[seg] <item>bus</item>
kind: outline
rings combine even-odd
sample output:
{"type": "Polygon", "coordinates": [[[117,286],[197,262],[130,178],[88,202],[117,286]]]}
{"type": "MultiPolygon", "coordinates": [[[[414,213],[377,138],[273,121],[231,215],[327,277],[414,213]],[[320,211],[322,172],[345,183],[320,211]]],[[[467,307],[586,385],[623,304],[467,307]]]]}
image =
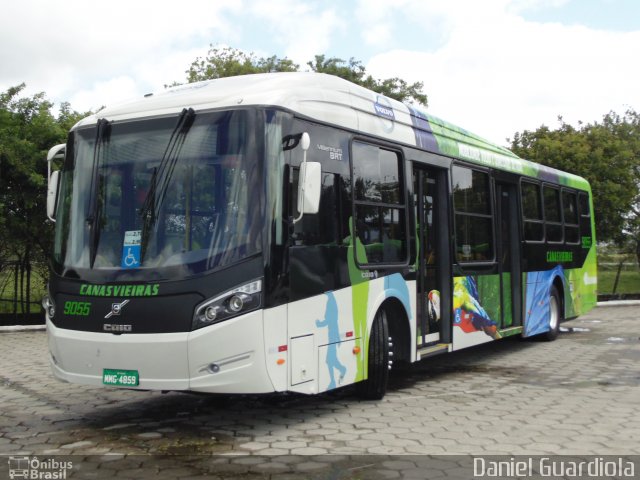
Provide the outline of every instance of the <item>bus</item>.
{"type": "Polygon", "coordinates": [[[361,397],[380,400],[386,393],[390,368],[514,335],[554,340],[561,322],[585,313],[596,304],[596,257],[592,195],[588,182],[577,176],[533,163],[448,122],[337,77],[308,72],[247,75],[179,86],[101,111],[73,126],[65,143],[49,150],[48,215],[56,224],[45,310],[51,366],[56,378],[73,383],[147,390],[235,393],[297,392],[315,394],[352,384],[361,397]]]}

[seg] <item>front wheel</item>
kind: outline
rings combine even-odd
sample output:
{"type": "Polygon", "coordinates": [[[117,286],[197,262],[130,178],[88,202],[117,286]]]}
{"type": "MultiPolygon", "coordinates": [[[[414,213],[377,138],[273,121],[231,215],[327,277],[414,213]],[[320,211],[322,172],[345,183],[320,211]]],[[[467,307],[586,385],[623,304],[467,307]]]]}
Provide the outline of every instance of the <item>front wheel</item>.
{"type": "Polygon", "coordinates": [[[562,317],[560,294],[555,286],[552,286],[550,291],[549,302],[549,330],[540,337],[546,341],[553,341],[558,337],[560,324],[562,317]]]}
{"type": "Polygon", "coordinates": [[[374,319],[369,340],[368,359],[368,378],[357,384],[357,393],[362,398],[370,400],[378,400],[383,398],[386,392],[389,374],[390,342],[386,310],[380,309],[374,319]]]}

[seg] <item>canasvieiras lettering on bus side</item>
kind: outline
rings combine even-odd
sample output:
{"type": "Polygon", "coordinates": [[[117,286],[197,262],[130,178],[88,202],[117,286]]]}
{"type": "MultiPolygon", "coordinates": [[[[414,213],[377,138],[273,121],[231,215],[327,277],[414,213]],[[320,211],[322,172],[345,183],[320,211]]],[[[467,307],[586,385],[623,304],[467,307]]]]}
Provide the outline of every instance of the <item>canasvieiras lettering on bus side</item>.
{"type": "Polygon", "coordinates": [[[126,296],[128,297],[157,296],[159,292],[159,284],[137,285],[100,285],[82,284],[80,287],[79,294],[89,296],[112,297],[126,296]]]}

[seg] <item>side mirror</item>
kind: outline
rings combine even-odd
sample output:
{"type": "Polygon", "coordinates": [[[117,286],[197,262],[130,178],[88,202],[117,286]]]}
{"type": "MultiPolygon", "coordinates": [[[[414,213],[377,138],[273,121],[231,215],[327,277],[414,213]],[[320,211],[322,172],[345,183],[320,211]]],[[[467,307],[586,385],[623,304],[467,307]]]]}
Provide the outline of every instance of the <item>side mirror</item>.
{"type": "Polygon", "coordinates": [[[54,160],[60,159],[64,159],[66,151],[66,144],[59,144],[49,149],[47,156],[47,180],[48,184],[47,195],[47,216],[51,221],[55,222],[55,211],[59,180],[59,171],[52,171],[52,164],[54,160]]]}
{"type": "Polygon", "coordinates": [[[305,213],[314,214],[318,212],[320,199],[321,187],[321,164],[318,162],[307,162],[306,159],[307,152],[310,146],[310,138],[308,133],[304,132],[301,137],[300,141],[300,145],[303,151],[303,160],[300,167],[298,182],[297,208],[299,213],[298,217],[293,220],[295,224],[302,218],[305,213]]]}
{"type": "Polygon", "coordinates": [[[298,211],[302,214],[314,214],[318,213],[320,200],[321,188],[321,164],[318,162],[303,162],[300,167],[298,191],[298,211]]]}
{"type": "Polygon", "coordinates": [[[46,206],[47,210],[47,216],[51,221],[55,222],[55,212],[58,189],[59,181],[59,177],[60,171],[57,170],[52,172],[49,177],[47,195],[47,202],[46,206]]]}

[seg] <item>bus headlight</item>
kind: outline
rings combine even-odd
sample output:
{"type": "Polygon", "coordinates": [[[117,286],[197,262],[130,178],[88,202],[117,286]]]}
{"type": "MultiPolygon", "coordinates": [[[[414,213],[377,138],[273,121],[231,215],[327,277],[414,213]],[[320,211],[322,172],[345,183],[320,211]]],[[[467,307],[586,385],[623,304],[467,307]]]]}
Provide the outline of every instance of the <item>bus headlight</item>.
{"type": "Polygon", "coordinates": [[[217,323],[254,310],[260,307],[261,301],[262,280],[258,279],[246,284],[228,291],[211,299],[207,300],[196,307],[192,325],[193,330],[217,323]]]}

